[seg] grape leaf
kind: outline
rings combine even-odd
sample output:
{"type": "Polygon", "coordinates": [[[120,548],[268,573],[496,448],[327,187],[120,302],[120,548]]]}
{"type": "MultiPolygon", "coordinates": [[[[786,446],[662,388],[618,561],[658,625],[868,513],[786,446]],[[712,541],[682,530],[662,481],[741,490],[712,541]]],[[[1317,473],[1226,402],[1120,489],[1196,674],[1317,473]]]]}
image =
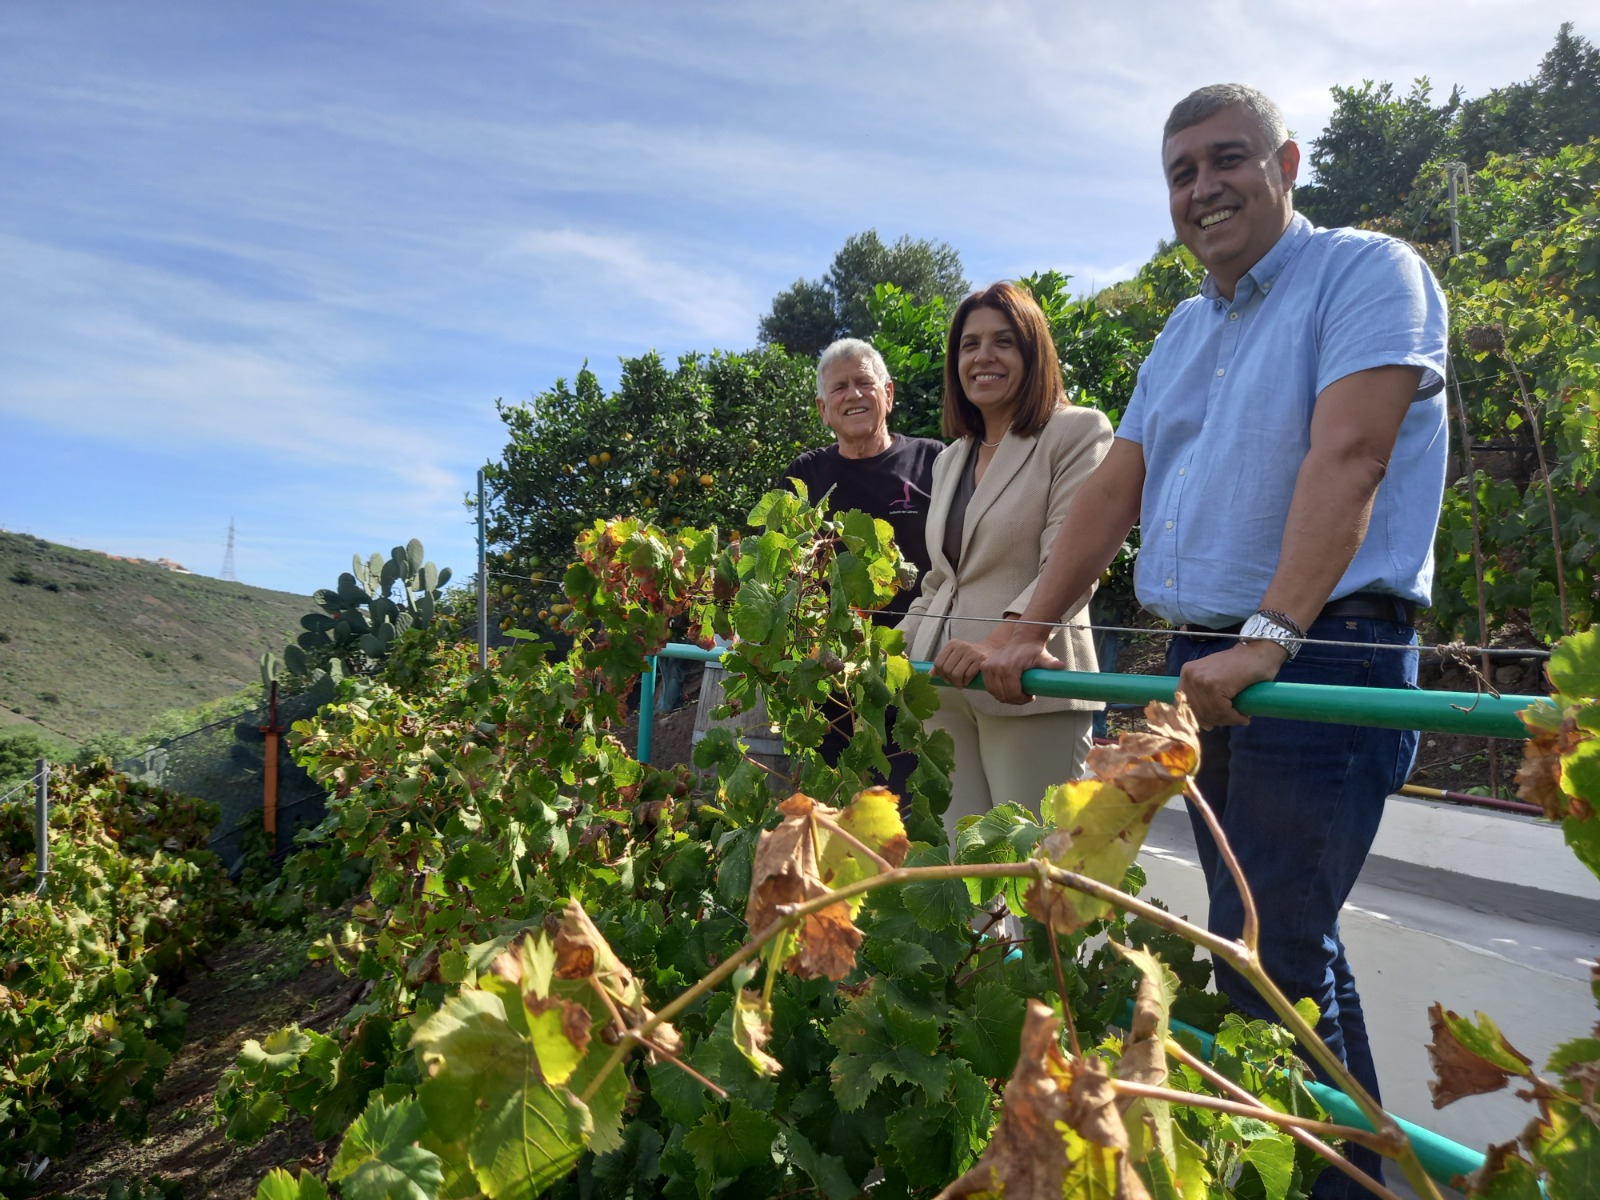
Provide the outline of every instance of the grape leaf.
{"type": "Polygon", "coordinates": [[[984,980],[973,989],[969,1005],[957,1010],[951,1038],[955,1049],[981,1075],[988,1078],[1006,1078],[1016,1064],[1025,1012],[1024,1000],[1003,984],[984,980]]]}
{"type": "Polygon", "coordinates": [[[773,1143],[779,1131],[778,1122],[764,1113],[760,1113],[735,1097],[729,1101],[726,1115],[708,1111],[685,1136],[682,1144],[693,1158],[702,1195],[708,1196],[724,1184],[733,1181],[750,1168],[771,1164],[773,1143]]]}
{"type": "Polygon", "coordinates": [[[747,989],[741,991],[736,999],[733,1014],[733,1035],[735,1045],[759,1074],[776,1076],[781,1070],[781,1064],[766,1051],[765,1047],[772,1034],[771,1024],[772,1012],[764,1003],[761,992],[747,989]]]}
{"type": "Polygon", "coordinates": [[[427,1130],[427,1118],[420,1104],[413,1098],[392,1106],[376,1095],[347,1131],[329,1170],[329,1180],[340,1184],[341,1194],[351,1200],[434,1200],[444,1179],[438,1155],[416,1144],[427,1130]]]}
{"type": "Polygon", "coordinates": [[[939,1053],[939,1023],[933,1019],[921,1019],[896,1007],[887,1007],[871,993],[852,1002],[828,1027],[827,1037],[839,1050],[831,1069],[834,1093],[844,1111],[859,1109],[878,1085],[888,1078],[917,1085],[932,1096],[942,1095],[949,1083],[952,1061],[939,1053]]]}
{"type": "Polygon", "coordinates": [[[1591,629],[1560,639],[1552,649],[1547,670],[1557,692],[1569,700],[1600,700],[1600,629],[1591,629]]]}
{"type": "Polygon", "coordinates": [[[852,1200],[861,1192],[849,1174],[842,1159],[836,1155],[821,1153],[798,1131],[788,1130],[783,1134],[784,1144],[790,1158],[812,1181],[820,1192],[830,1200],[852,1200]]]}
{"type": "Polygon", "coordinates": [[[303,1171],[297,1178],[282,1168],[275,1168],[259,1183],[254,1200],[328,1200],[329,1195],[325,1183],[311,1171],[303,1171]]]}
{"type": "Polygon", "coordinates": [[[1261,1180],[1267,1200],[1285,1200],[1293,1176],[1295,1148],[1288,1136],[1279,1134],[1250,1141],[1241,1155],[1242,1161],[1254,1167],[1261,1180]]]}
{"type": "Polygon", "coordinates": [[[1435,1109],[1442,1108],[1462,1097],[1496,1091],[1504,1087],[1510,1078],[1530,1076],[1531,1061],[1511,1046],[1488,1017],[1479,1012],[1477,1025],[1435,1003],[1428,1010],[1433,1041],[1426,1046],[1436,1077],[1429,1084],[1435,1109]]]}

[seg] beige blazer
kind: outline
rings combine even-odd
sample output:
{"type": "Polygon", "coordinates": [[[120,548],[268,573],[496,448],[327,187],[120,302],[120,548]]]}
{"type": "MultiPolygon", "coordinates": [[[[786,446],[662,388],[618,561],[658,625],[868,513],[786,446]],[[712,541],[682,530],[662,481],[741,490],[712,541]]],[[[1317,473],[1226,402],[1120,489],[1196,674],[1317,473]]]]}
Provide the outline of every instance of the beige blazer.
{"type": "MultiPolygon", "coordinates": [[[[1072,497],[1109,450],[1114,436],[1108,419],[1088,406],[1059,408],[1035,437],[1005,436],[967,504],[959,569],[953,569],[942,548],[950,502],[974,441],[967,437],[948,446],[935,461],[926,531],[932,566],[922,581],[920,594],[898,627],[906,634],[908,657],[931,661],[947,639],[981,641],[995,629],[992,621],[961,621],[963,615],[997,618],[1006,612],[1021,613],[1026,607],[1072,497]]],[[[1061,615],[1072,624],[1051,635],[1046,648],[1074,671],[1098,670],[1086,611],[1092,588],[1061,615]]],[[[1018,715],[1101,708],[1098,701],[1043,698],[1021,707],[1002,704],[983,691],[969,690],[966,695],[973,710],[991,715],[1018,715]]]]}

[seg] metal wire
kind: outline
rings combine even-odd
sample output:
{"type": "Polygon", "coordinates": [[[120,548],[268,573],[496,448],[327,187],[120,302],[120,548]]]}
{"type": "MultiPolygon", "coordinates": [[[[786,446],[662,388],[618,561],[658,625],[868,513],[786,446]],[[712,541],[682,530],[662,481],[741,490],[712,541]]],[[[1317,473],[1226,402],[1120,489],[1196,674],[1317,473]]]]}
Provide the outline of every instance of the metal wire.
{"type": "Polygon", "coordinates": [[[25,782],[17,785],[0,797],[0,803],[5,803],[13,797],[35,786],[46,773],[42,771],[36,771],[34,775],[25,782]]]}
{"type": "MultiPolygon", "coordinates": [[[[1458,643],[1440,644],[1421,644],[1414,646],[1303,637],[1275,639],[1305,646],[1382,650],[1410,650],[1449,657],[1486,655],[1491,658],[1526,658],[1543,660],[1550,658],[1550,651],[1536,648],[1500,648],[1473,646],[1458,643]]],[[[1092,633],[1122,633],[1171,637],[1183,636],[1201,639],[1242,639],[1242,634],[1216,631],[1186,630],[1179,628],[1135,627],[1096,624],[1076,625],[1069,622],[1024,621],[1019,618],[972,616],[963,615],[940,618],[951,621],[1022,624],[1040,627],[1085,629],[1092,633]]],[[[561,586],[561,581],[525,575],[490,571],[488,575],[525,582],[546,583],[561,586]]],[[[862,616],[904,615],[886,610],[857,609],[862,616]]]]}

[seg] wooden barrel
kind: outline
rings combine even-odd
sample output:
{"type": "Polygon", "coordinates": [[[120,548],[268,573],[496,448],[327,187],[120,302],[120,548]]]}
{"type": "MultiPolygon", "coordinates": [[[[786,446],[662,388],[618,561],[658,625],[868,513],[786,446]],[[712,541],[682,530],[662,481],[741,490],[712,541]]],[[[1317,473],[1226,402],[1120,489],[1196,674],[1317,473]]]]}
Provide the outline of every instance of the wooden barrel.
{"type": "Polygon", "coordinates": [[[769,768],[785,781],[790,775],[790,764],[781,739],[773,730],[764,701],[758,698],[754,706],[733,716],[717,720],[710,714],[724,703],[722,683],[726,671],[721,666],[707,662],[701,679],[698,703],[691,741],[697,745],[712,728],[729,728],[744,746],[751,759],[769,768]]]}

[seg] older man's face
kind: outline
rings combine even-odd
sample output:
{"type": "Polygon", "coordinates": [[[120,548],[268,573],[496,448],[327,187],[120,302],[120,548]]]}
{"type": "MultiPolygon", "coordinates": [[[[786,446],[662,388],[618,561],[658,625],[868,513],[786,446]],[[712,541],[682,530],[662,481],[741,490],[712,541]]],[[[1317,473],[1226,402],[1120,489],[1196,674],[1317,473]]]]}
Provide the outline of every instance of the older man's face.
{"type": "Polygon", "coordinates": [[[881,430],[886,430],[888,415],[893,406],[893,383],[876,379],[869,363],[863,359],[842,359],[831,363],[823,373],[822,384],[823,393],[817,400],[819,415],[841,440],[862,440],[881,430]]]}

